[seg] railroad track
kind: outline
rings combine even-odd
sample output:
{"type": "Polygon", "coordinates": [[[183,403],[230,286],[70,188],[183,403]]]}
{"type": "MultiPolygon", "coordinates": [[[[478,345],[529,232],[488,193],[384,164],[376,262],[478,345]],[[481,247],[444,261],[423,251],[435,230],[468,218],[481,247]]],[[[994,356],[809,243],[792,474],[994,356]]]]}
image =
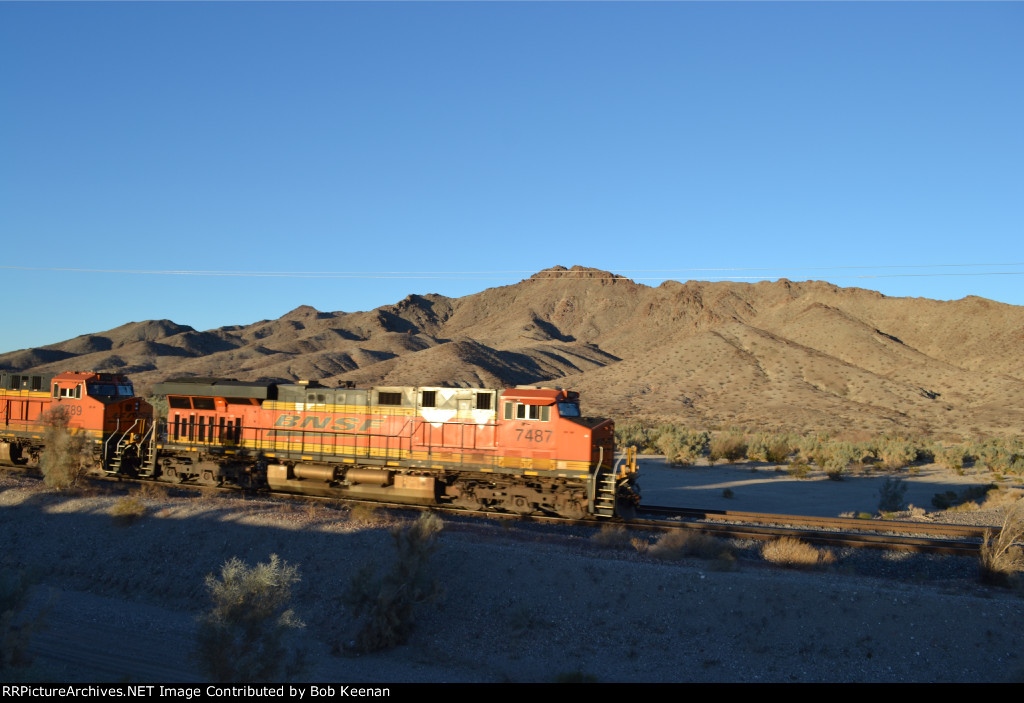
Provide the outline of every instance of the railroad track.
{"type": "Polygon", "coordinates": [[[658,506],[641,506],[639,512],[642,517],[630,524],[665,529],[698,529],[716,536],[765,540],[786,536],[825,546],[888,549],[961,556],[972,556],[978,554],[986,528],[970,526],[886,520],[872,520],[772,514],[658,506]]]}
{"type": "MultiPolygon", "coordinates": [[[[852,518],[836,518],[658,506],[638,506],[638,519],[614,523],[631,530],[654,530],[665,531],[682,529],[699,530],[721,538],[767,540],[788,536],[822,546],[898,550],[954,556],[977,556],[985,530],[981,527],[885,520],[868,520],[852,518]]],[[[396,503],[261,492],[269,497],[316,502],[324,501],[374,505],[383,509],[428,510],[468,517],[474,516],[490,519],[507,519],[574,526],[600,527],[609,524],[606,520],[588,518],[576,520],[538,515],[523,516],[507,513],[396,503]]],[[[158,483],[164,487],[238,493],[238,489],[197,484],[180,484],[158,483]]],[[[151,480],[121,479],[100,479],[125,484],[153,484],[151,480]]]]}

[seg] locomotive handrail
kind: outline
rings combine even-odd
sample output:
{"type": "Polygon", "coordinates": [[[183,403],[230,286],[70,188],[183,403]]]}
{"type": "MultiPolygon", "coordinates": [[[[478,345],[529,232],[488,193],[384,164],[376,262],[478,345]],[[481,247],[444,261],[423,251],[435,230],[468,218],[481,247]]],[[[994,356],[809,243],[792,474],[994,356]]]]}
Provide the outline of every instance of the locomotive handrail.
{"type": "Polygon", "coordinates": [[[588,512],[593,513],[595,509],[596,495],[602,472],[604,449],[604,445],[598,447],[599,453],[596,470],[592,474],[588,483],[588,512]]]}
{"type": "Polygon", "coordinates": [[[104,441],[102,459],[105,463],[106,460],[109,442],[112,440],[119,430],[121,421],[118,416],[114,430],[108,438],[104,441]]]}

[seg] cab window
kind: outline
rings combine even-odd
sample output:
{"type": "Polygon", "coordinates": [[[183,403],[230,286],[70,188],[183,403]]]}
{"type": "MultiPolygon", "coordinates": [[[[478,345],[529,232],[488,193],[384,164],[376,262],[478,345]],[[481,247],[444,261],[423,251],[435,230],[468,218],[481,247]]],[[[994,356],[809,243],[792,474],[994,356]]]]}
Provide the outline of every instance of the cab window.
{"type": "Polygon", "coordinates": [[[505,408],[505,419],[531,420],[550,421],[550,406],[529,405],[521,403],[517,403],[507,402],[505,408]]]}

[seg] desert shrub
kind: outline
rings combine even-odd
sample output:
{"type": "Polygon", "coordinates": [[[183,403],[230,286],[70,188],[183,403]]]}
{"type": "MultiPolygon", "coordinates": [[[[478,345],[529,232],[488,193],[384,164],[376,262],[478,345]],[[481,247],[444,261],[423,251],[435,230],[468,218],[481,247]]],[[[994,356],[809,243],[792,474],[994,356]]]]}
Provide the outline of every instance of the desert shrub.
{"type": "Polygon", "coordinates": [[[709,433],[702,431],[694,431],[669,425],[664,425],[659,428],[659,434],[656,444],[659,451],[665,455],[666,462],[672,465],[690,465],[703,455],[709,442],[709,433]]]}
{"type": "Polygon", "coordinates": [[[146,511],[145,505],[138,499],[134,497],[127,496],[118,500],[110,509],[110,514],[116,523],[122,525],[129,525],[144,515],[146,511]]]}
{"type": "Polygon", "coordinates": [[[787,470],[787,473],[799,479],[807,478],[811,471],[810,466],[806,463],[797,461],[790,464],[787,470]]]}
{"type": "Polygon", "coordinates": [[[860,454],[853,443],[836,441],[819,443],[814,451],[813,456],[815,462],[827,475],[831,480],[842,480],[845,475],[850,464],[859,458],[860,454]]]}
{"type": "Polygon", "coordinates": [[[797,452],[797,459],[805,463],[817,463],[814,458],[820,446],[828,442],[829,438],[827,434],[809,434],[798,438],[795,443],[795,448],[797,452]]]}
{"type": "Polygon", "coordinates": [[[832,552],[826,549],[819,549],[798,539],[790,537],[781,537],[763,544],[762,555],[765,560],[777,565],[793,568],[809,568],[831,563],[835,560],[832,552]]]}
{"type": "Polygon", "coordinates": [[[220,579],[210,573],[206,578],[206,586],[213,604],[211,609],[198,618],[197,642],[193,657],[203,674],[214,682],[271,682],[294,677],[304,669],[305,653],[293,645],[291,638],[304,624],[289,607],[292,586],[300,580],[298,568],[280,560],[276,554],[271,554],[269,562],[250,567],[237,558],[230,559],[222,566],[220,579]]]}
{"type": "Polygon", "coordinates": [[[902,479],[895,479],[890,477],[885,479],[879,490],[879,503],[878,510],[882,513],[898,512],[904,508],[904,497],[908,487],[902,479]]]}
{"type": "Polygon", "coordinates": [[[168,498],[174,493],[174,487],[155,481],[145,481],[136,486],[135,492],[138,497],[159,500],[163,500],[168,498]]]}
{"type": "Polygon", "coordinates": [[[939,447],[934,449],[933,452],[936,462],[941,466],[948,469],[959,472],[963,469],[966,458],[966,452],[962,446],[957,445],[950,447],[939,447]]]}
{"type": "Polygon", "coordinates": [[[918,449],[915,443],[905,439],[892,437],[884,437],[876,441],[874,448],[874,453],[883,467],[891,470],[904,468],[917,459],[918,455],[918,449]]]}
{"type": "Polygon", "coordinates": [[[1007,510],[1001,529],[995,535],[987,529],[979,554],[979,575],[982,582],[1002,586],[1010,586],[1020,581],[1020,572],[1024,570],[1024,551],[1018,543],[1024,540],[1024,500],[1017,502],[1007,510]]]}
{"type": "Polygon", "coordinates": [[[984,498],[984,508],[989,509],[994,509],[1011,507],[1019,501],[1024,498],[1024,490],[1013,488],[1001,488],[994,485],[996,484],[990,484],[984,487],[984,494],[976,496],[978,498],[984,498]]]}
{"type": "Polygon", "coordinates": [[[600,530],[592,536],[591,541],[596,545],[606,548],[621,549],[632,547],[632,539],[629,533],[624,527],[618,525],[604,524],[600,530]]]}
{"type": "Polygon", "coordinates": [[[761,461],[769,463],[780,464],[785,462],[793,450],[793,441],[789,435],[783,434],[758,433],[749,441],[747,449],[747,458],[754,461],[761,461]]]}
{"type": "Polygon", "coordinates": [[[44,415],[44,440],[45,448],[40,457],[40,467],[46,485],[57,490],[63,490],[75,487],[88,470],[92,461],[91,452],[85,435],[70,427],[70,412],[67,406],[58,406],[44,415]]]}
{"type": "Polygon", "coordinates": [[[620,448],[634,446],[642,453],[655,453],[655,449],[653,445],[653,439],[649,428],[644,423],[634,420],[621,423],[616,423],[615,434],[616,442],[616,446],[620,448]]]}
{"type": "Polygon", "coordinates": [[[668,560],[678,560],[688,556],[693,556],[708,559],[720,557],[730,551],[723,541],[704,532],[692,530],[676,530],[662,535],[654,545],[649,548],[648,554],[656,558],[668,560]]]}
{"type": "Polygon", "coordinates": [[[730,432],[726,434],[717,434],[709,440],[709,461],[713,463],[720,460],[734,462],[746,456],[747,450],[747,443],[743,434],[739,432],[730,432]]]}
{"type": "Polygon", "coordinates": [[[988,470],[994,472],[1004,472],[1009,468],[1011,456],[1001,444],[991,440],[978,447],[976,456],[978,461],[988,470]]]}
{"type": "Polygon", "coordinates": [[[395,559],[390,569],[381,575],[374,564],[367,564],[354,575],[343,599],[363,618],[352,645],[358,651],[366,652],[382,650],[405,643],[413,628],[416,605],[439,598],[441,586],[429,577],[429,560],[438,548],[438,535],[443,527],[442,520],[432,513],[424,513],[409,527],[396,526],[389,531],[396,549],[395,559]]]}
{"type": "MultiPolygon", "coordinates": [[[[993,484],[982,486],[970,486],[966,488],[958,494],[954,491],[950,490],[940,493],[936,493],[931,500],[933,506],[941,510],[948,509],[982,499],[988,495],[997,487],[993,484]]],[[[992,507],[989,504],[985,507],[992,507]]]]}
{"type": "Polygon", "coordinates": [[[365,503],[361,504],[354,504],[350,509],[348,513],[348,519],[351,523],[362,526],[370,526],[380,524],[382,520],[378,506],[372,504],[365,503]]]}

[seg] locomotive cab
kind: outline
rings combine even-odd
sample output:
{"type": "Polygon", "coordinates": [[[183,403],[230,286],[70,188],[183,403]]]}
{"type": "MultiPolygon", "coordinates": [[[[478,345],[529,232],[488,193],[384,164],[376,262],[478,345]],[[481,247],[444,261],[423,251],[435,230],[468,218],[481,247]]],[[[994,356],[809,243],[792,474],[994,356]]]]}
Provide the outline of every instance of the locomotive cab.
{"type": "Polygon", "coordinates": [[[47,426],[54,421],[54,412],[63,413],[69,431],[84,436],[92,446],[96,457],[109,474],[137,467],[138,446],[152,426],[153,407],[135,396],[132,384],[125,376],[118,374],[87,372],[66,372],[54,375],[2,374],[0,385],[0,462],[15,465],[36,463],[42,450],[47,426]]]}

